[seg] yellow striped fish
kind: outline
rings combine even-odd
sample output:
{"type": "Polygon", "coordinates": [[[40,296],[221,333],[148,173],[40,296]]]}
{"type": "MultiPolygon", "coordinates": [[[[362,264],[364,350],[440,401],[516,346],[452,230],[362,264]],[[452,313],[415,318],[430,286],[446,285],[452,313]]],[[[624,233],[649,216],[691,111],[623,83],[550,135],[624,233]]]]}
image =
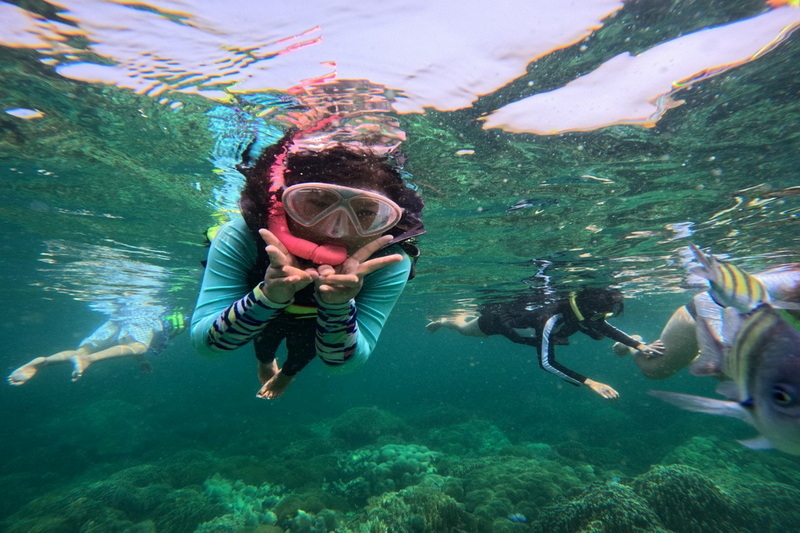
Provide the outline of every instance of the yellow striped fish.
{"type": "Polygon", "coordinates": [[[709,293],[716,303],[723,307],[733,307],[744,313],[749,312],[764,303],[771,303],[771,299],[765,285],[757,278],[738,267],[730,263],[716,259],[714,256],[705,254],[696,246],[690,242],[689,246],[700,266],[691,267],[690,272],[708,280],[709,284],[709,293]]]}
{"type": "Polygon", "coordinates": [[[731,345],[724,344],[712,333],[708,324],[701,317],[698,321],[698,337],[701,353],[692,364],[692,374],[713,375],[722,380],[716,390],[728,399],[722,400],[662,391],[650,391],[653,395],[687,410],[737,418],[745,421],[759,430],[760,436],[741,443],[755,449],[775,448],[793,455],[800,455],[800,332],[784,319],[781,312],[766,304],[746,315],[730,316],[739,313],[733,309],[726,310],[726,322],[738,321],[734,328],[738,330],[731,345]]]}

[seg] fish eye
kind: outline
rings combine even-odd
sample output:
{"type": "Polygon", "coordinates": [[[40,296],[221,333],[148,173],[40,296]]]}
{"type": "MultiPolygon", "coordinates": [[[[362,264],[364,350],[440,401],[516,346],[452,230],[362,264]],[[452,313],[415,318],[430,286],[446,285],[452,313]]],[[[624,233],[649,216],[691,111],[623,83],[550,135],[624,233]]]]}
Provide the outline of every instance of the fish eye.
{"type": "Polygon", "coordinates": [[[791,406],[798,402],[792,391],[786,387],[781,385],[776,385],[772,391],[772,398],[775,403],[780,406],[787,407],[791,406]]]}

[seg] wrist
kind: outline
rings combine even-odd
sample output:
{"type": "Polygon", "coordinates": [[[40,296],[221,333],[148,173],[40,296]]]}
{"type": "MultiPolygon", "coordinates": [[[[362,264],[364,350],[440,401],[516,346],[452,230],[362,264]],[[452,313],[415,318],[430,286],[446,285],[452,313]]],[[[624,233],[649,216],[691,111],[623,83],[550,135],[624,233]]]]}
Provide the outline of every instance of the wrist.
{"type": "Polygon", "coordinates": [[[344,301],[326,301],[320,293],[316,293],[315,298],[320,307],[324,308],[327,310],[343,310],[341,311],[349,310],[354,301],[352,298],[344,301]]]}
{"type": "Polygon", "coordinates": [[[294,298],[292,296],[285,301],[275,295],[270,293],[269,289],[263,281],[256,286],[256,287],[253,291],[256,297],[256,299],[268,307],[275,308],[283,308],[289,305],[293,302],[294,298]]]}

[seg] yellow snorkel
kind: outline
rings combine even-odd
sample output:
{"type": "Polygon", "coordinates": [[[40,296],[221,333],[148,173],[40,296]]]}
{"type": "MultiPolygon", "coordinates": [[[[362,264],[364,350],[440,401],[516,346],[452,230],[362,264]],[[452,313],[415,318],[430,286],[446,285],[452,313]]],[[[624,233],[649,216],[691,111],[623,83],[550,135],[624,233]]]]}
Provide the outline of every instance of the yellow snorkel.
{"type": "MultiPolygon", "coordinates": [[[[576,300],[577,293],[573,290],[569,295],[569,301],[571,309],[579,322],[583,322],[587,320],[586,319],[578,307],[576,300]]],[[[588,320],[593,321],[603,320],[614,316],[615,312],[609,312],[607,313],[597,312],[588,320]]]]}
{"type": "Polygon", "coordinates": [[[569,295],[569,300],[570,306],[574,314],[580,323],[581,322],[585,321],[585,318],[579,309],[577,305],[576,299],[577,293],[573,290],[569,295]]]}

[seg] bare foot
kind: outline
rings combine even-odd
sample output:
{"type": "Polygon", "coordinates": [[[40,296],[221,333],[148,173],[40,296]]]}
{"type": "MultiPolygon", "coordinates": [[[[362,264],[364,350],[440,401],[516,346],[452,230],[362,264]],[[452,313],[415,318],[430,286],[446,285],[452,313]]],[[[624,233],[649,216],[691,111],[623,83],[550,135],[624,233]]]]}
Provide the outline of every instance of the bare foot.
{"type": "Polygon", "coordinates": [[[7,380],[10,385],[19,386],[24,384],[35,375],[45,362],[46,358],[44,357],[39,357],[20,367],[10,374],[7,380]]]}
{"type": "Polygon", "coordinates": [[[87,357],[78,355],[70,357],[70,361],[72,362],[73,366],[72,381],[75,382],[79,380],[83,375],[84,371],[90,366],[91,362],[87,357]]]}
{"type": "Polygon", "coordinates": [[[258,363],[258,377],[260,382],[264,385],[277,374],[278,374],[279,370],[277,360],[273,359],[270,363],[264,363],[260,361],[258,363]]]}
{"type": "Polygon", "coordinates": [[[435,332],[436,331],[441,328],[443,324],[446,319],[438,319],[430,322],[426,325],[426,330],[431,333],[435,332]]]}
{"type": "Polygon", "coordinates": [[[280,397],[292,382],[295,376],[287,376],[279,372],[264,384],[257,394],[258,398],[269,399],[276,399],[280,397]]]}

